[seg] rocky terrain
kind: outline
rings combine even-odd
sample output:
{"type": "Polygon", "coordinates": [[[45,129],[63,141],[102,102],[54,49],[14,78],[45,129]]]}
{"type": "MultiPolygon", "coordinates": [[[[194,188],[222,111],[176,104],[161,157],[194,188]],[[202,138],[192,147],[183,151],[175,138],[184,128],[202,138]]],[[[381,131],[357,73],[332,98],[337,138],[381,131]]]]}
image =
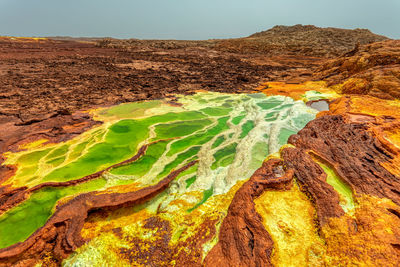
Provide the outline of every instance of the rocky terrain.
{"type": "Polygon", "coordinates": [[[0,39],[0,54],[1,64],[0,68],[1,106],[1,113],[3,120],[10,120],[9,116],[16,118],[18,122],[23,123],[66,109],[71,112],[100,105],[106,105],[139,100],[162,98],[169,94],[190,93],[196,90],[207,90],[224,92],[249,91],[256,87],[260,81],[273,77],[287,76],[299,68],[316,65],[314,61],[306,59],[292,62],[271,63],[259,64],[252,58],[247,58],[240,54],[231,54],[203,48],[202,46],[169,48],[150,46],[145,50],[135,46],[131,49],[119,48],[102,48],[93,43],[86,43],[71,41],[55,41],[51,40],[29,41],[4,39],[0,39]]]}
{"type": "Polygon", "coordinates": [[[107,264],[116,266],[397,266],[400,256],[400,42],[359,29],[351,30],[296,25],[291,27],[281,26],[240,39],[198,41],[90,39],[0,37],[0,266],[74,266],[107,264]],[[312,103],[320,103],[330,107],[315,110],[312,103]]]}
{"type": "Polygon", "coordinates": [[[188,93],[198,90],[207,90],[225,92],[253,90],[262,81],[300,81],[309,78],[313,70],[325,60],[349,51],[358,43],[363,44],[387,39],[365,30],[345,30],[296,25],[291,27],[277,26],[268,31],[249,36],[250,40],[256,40],[263,49],[252,47],[248,49],[224,49],[225,44],[231,46],[238,42],[240,47],[246,47],[247,38],[239,39],[200,41],[171,41],[121,40],[112,39],[85,41],[64,40],[40,39],[41,40],[0,38],[0,78],[1,116],[15,116],[22,123],[62,109],[73,111],[97,105],[106,105],[139,100],[160,98],[169,94],[188,93]],[[304,52],[311,47],[321,51],[304,52]],[[266,41],[273,42],[270,50],[266,41]],[[291,46],[296,47],[297,53],[291,50],[291,46]],[[264,48],[272,51],[267,53],[264,48]]]}

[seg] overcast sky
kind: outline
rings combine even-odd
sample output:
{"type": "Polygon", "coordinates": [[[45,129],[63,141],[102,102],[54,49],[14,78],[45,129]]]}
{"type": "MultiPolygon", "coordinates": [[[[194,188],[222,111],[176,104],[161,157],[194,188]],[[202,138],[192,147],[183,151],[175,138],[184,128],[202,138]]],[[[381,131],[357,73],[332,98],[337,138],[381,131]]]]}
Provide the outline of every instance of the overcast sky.
{"type": "Polygon", "coordinates": [[[0,35],[23,36],[79,36],[102,37],[106,36],[122,38],[165,39],[203,39],[241,37],[279,25],[310,24],[322,27],[359,28],[367,28],[376,33],[400,39],[400,0],[0,0],[0,35]]]}

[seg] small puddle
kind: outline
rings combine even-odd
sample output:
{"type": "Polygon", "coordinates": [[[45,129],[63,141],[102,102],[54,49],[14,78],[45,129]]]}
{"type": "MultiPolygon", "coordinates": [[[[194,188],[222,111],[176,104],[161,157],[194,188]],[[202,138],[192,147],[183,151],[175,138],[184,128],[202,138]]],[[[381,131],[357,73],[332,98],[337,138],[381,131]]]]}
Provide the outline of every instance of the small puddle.
{"type": "Polygon", "coordinates": [[[328,100],[324,99],[321,100],[311,101],[310,101],[306,104],[309,106],[314,109],[318,110],[319,111],[329,111],[329,104],[328,100]]]}
{"type": "Polygon", "coordinates": [[[317,162],[327,175],[327,183],[331,185],[339,195],[340,199],[340,205],[346,213],[350,214],[351,216],[354,212],[355,206],[352,189],[338,176],[334,170],[326,164],[323,163],[315,157],[313,157],[314,161],[317,162]]]}

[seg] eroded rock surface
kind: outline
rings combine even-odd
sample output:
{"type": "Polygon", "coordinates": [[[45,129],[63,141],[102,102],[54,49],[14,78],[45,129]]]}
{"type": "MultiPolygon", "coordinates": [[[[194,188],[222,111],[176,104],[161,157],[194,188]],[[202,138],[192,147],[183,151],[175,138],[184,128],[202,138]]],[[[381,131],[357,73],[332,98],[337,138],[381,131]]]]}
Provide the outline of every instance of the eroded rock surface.
{"type": "Polygon", "coordinates": [[[323,224],[329,221],[330,218],[344,216],[344,212],[339,203],[339,196],[333,187],[326,182],[326,174],[320,166],[312,160],[312,159],[303,149],[295,148],[287,148],[282,151],[282,156],[288,166],[294,170],[295,170],[295,174],[302,187],[304,192],[308,195],[316,207],[319,223],[323,224]]]}
{"type": "Polygon", "coordinates": [[[249,92],[261,82],[269,79],[297,77],[300,69],[311,75],[308,69],[318,67],[319,59],[281,57],[271,59],[262,54],[250,55],[217,51],[210,46],[207,41],[192,42],[188,45],[176,45],[172,48],[166,46],[164,41],[140,41],[139,47],[134,41],[114,40],[106,47],[96,46],[96,39],[86,43],[78,40],[43,40],[0,38],[0,124],[14,119],[18,124],[42,120],[46,116],[63,109],[73,113],[79,110],[101,106],[150,99],[159,99],[172,94],[189,94],[199,90],[226,92],[249,92]],[[162,43],[154,46],[153,42],[162,43]]]}
{"type": "Polygon", "coordinates": [[[333,116],[323,116],[318,118],[311,122],[302,130],[296,135],[291,136],[289,142],[297,147],[316,154],[325,161],[329,163],[344,180],[348,184],[352,187],[354,193],[361,193],[391,199],[395,204],[400,204],[400,196],[399,192],[400,184],[400,177],[394,175],[383,167],[383,163],[392,161],[395,157],[399,155],[399,150],[393,147],[389,148],[378,140],[368,129],[374,123],[362,122],[349,122],[341,115],[335,115],[333,116]]]}
{"type": "Polygon", "coordinates": [[[338,91],[347,94],[366,94],[380,98],[389,99],[400,98],[400,40],[388,40],[365,45],[359,46],[340,57],[332,60],[322,65],[313,77],[315,79],[328,81],[330,85],[336,85],[338,91]]]}
{"type": "MultiPolygon", "coordinates": [[[[399,161],[398,130],[400,126],[397,122],[399,106],[397,102],[385,102],[379,99],[366,96],[357,98],[343,97],[331,103],[331,111],[320,113],[319,117],[309,123],[297,134],[290,137],[288,142],[296,147],[286,147],[281,152],[284,166],[293,172],[300,188],[314,205],[316,214],[315,220],[315,236],[305,240],[292,240],[291,227],[283,221],[277,221],[276,225],[267,223],[271,231],[267,234],[272,241],[272,251],[268,245],[268,261],[262,264],[269,265],[275,258],[275,265],[280,263],[276,261],[282,254],[280,250],[285,249],[286,242],[299,242],[309,246],[309,256],[306,261],[310,264],[334,266],[339,264],[350,265],[356,264],[379,265],[392,265],[399,261],[400,254],[397,246],[400,240],[399,191],[400,186],[397,166],[399,161]],[[348,186],[354,202],[352,209],[344,208],[342,203],[348,186]],[[377,107],[370,106],[362,108],[362,104],[375,102],[377,107]],[[281,247],[277,247],[273,240],[277,240],[281,247]],[[332,176],[341,181],[333,181],[332,176]]],[[[221,265],[235,257],[237,262],[242,263],[243,258],[238,257],[234,246],[230,246],[225,255],[221,249],[234,241],[225,241],[231,236],[246,236],[244,229],[251,228],[260,218],[260,214],[255,213],[250,219],[242,221],[240,218],[250,217],[238,207],[250,207],[245,210],[252,210],[253,193],[245,193],[246,197],[242,196],[244,190],[249,190],[252,177],[237,193],[230,207],[230,212],[236,211],[235,216],[227,216],[221,226],[219,242],[207,259],[217,259],[217,255],[224,255],[221,265]],[[236,228],[243,229],[236,235],[232,234],[236,228]],[[232,225],[243,225],[243,226],[232,228],[232,225]]],[[[263,209],[262,219],[270,217],[269,209],[263,209]]],[[[244,237],[241,252],[246,250],[244,237]]],[[[255,259],[242,264],[255,264],[255,259]]],[[[290,257],[290,252],[285,252],[286,257],[290,257]]],[[[282,180],[281,187],[286,184],[282,180]]],[[[258,202],[260,208],[263,202],[258,202]]],[[[261,171],[262,167],[254,175],[261,171]]],[[[275,205],[267,205],[271,208],[275,205]]]]}

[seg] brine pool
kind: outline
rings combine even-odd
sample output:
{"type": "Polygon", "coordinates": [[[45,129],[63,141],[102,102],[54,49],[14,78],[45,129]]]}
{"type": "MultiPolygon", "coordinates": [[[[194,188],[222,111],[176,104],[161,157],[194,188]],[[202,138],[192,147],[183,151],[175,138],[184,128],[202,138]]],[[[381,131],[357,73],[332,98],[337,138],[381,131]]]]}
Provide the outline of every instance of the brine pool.
{"type": "Polygon", "coordinates": [[[39,141],[30,145],[28,149],[15,153],[6,153],[6,160],[4,164],[16,165],[18,169],[14,176],[2,184],[15,187],[26,186],[30,188],[45,182],[64,182],[78,179],[107,168],[130,158],[136,154],[141,146],[149,144],[146,154],[130,164],[108,170],[100,177],[93,180],[75,185],[55,188],[47,187],[35,192],[25,201],[0,216],[0,248],[4,248],[27,239],[32,233],[45,224],[54,211],[57,202],[64,201],[79,194],[92,191],[107,192],[125,192],[131,188],[137,189],[155,184],[175,170],[194,160],[199,162],[177,176],[170,187],[170,191],[181,193],[191,191],[201,191],[204,197],[184,212],[191,212],[205,202],[213,195],[224,194],[239,181],[249,178],[267,156],[278,152],[281,146],[287,143],[289,136],[297,132],[313,119],[318,111],[309,107],[302,101],[295,101],[289,97],[279,96],[266,96],[262,94],[225,94],[208,92],[187,96],[180,96],[174,105],[165,101],[150,101],[124,104],[92,111],[95,119],[104,123],[71,140],[55,144],[43,144],[39,141]]]}

